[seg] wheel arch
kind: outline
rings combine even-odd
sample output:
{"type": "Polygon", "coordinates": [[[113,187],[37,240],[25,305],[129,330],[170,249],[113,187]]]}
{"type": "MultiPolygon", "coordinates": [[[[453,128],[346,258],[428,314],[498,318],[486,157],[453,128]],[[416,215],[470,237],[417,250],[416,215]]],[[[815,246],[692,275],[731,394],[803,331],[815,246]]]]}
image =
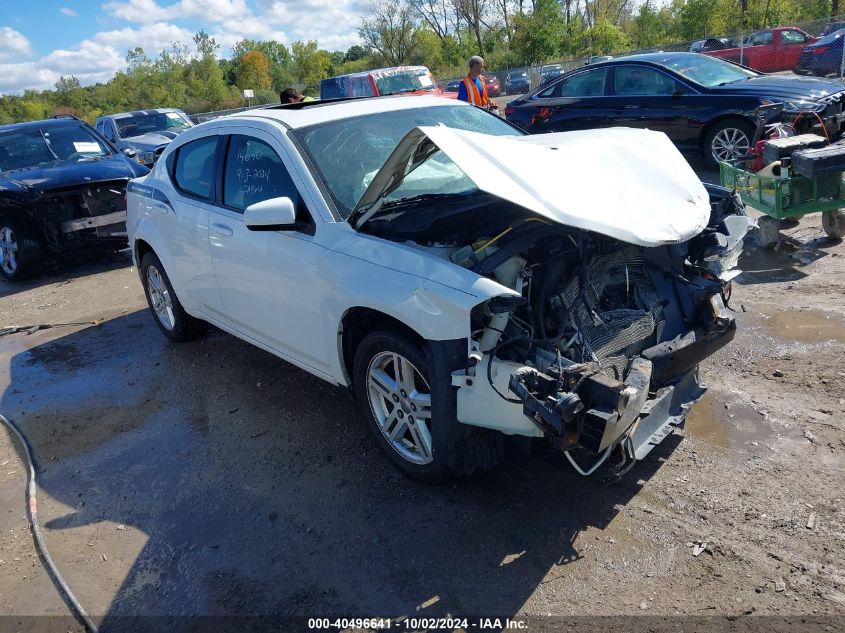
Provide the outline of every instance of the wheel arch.
{"type": "Polygon", "coordinates": [[[353,366],[356,349],[365,336],[371,332],[379,330],[385,330],[404,335],[424,348],[428,340],[423,335],[399,319],[375,308],[363,306],[355,306],[347,309],[341,317],[337,332],[338,340],[338,350],[340,357],[340,365],[347,387],[352,385],[353,366]]]}
{"type": "MultiPolygon", "coordinates": [[[[721,123],[732,120],[736,120],[744,123],[756,130],[756,122],[746,115],[740,112],[732,112],[722,114],[709,121],[702,129],[699,138],[699,149],[705,156],[705,142],[714,128],[721,123]]],[[[753,137],[751,140],[753,146],[753,137]]]]}

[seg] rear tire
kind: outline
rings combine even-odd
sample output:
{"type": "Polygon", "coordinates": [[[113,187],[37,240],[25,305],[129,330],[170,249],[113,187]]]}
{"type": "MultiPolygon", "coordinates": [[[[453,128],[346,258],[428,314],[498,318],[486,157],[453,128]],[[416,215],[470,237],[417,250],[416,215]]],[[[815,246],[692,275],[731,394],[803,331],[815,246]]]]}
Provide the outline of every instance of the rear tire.
{"type": "Polygon", "coordinates": [[[13,219],[1,219],[0,224],[0,275],[8,281],[16,282],[31,277],[36,274],[40,266],[44,251],[41,240],[37,236],[26,224],[13,219]]]}
{"type": "Polygon", "coordinates": [[[207,329],[207,323],[188,314],[184,309],[178,299],[159,259],[154,253],[148,252],[143,256],[140,269],[142,282],[147,300],[155,321],[159,328],[166,337],[176,342],[183,342],[195,339],[202,335],[207,329]]]}
{"type": "Polygon", "coordinates": [[[355,394],[369,431],[381,448],[399,470],[409,477],[427,483],[442,483],[454,477],[445,462],[446,456],[438,449],[437,435],[445,425],[458,423],[448,419],[432,419],[431,375],[425,353],[417,343],[404,336],[388,331],[376,331],[365,336],[356,349],[353,368],[353,383],[355,394]]]}

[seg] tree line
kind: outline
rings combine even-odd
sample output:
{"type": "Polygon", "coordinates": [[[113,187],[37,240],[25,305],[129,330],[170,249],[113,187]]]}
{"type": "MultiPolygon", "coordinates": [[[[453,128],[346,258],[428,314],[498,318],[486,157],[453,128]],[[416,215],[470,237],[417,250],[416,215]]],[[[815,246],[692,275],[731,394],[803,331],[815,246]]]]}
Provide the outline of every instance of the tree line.
{"type": "Polygon", "coordinates": [[[175,43],[152,59],[142,47],[127,52],[126,67],[107,82],[83,87],[75,76],[61,77],[52,90],[26,90],[21,95],[0,96],[0,124],[32,120],[59,114],[73,114],[90,121],[103,114],[156,107],[176,107],[192,113],[244,106],[243,89],[253,89],[256,103],[276,102],[280,91],[294,84],[316,97],[321,79],[329,76],[400,64],[425,64],[440,78],[460,76],[466,72],[466,60],[473,54],[484,55],[488,69],[500,69],[640,49],[809,20],[825,20],[839,12],[839,0],[671,0],[667,3],[660,0],[371,0],[357,30],[363,43],[342,51],[321,50],[315,41],[294,42],[288,47],[276,41],[243,40],[234,45],[231,58],[219,59],[220,46],[206,33],[200,30],[189,44],[175,43]]]}

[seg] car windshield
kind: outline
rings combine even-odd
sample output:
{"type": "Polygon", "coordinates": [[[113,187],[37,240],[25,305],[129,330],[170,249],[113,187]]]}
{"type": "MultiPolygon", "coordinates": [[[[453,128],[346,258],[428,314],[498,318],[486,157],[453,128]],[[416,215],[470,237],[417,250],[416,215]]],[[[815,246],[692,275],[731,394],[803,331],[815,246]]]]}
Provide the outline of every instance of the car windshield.
{"type": "Polygon", "coordinates": [[[59,161],[92,159],[110,155],[111,151],[108,146],[83,125],[65,125],[53,127],[30,128],[23,130],[13,130],[0,134],[0,171],[8,171],[33,167],[43,164],[59,161]]]}
{"type": "Polygon", "coordinates": [[[755,77],[758,73],[728,62],[704,55],[686,55],[663,60],[659,63],[681,75],[701,85],[708,87],[718,86],[755,77]]]}
{"type": "Polygon", "coordinates": [[[513,79],[525,77],[527,76],[527,73],[523,71],[524,72],[519,72],[509,73],[508,76],[509,78],[513,79]]]}
{"type": "Polygon", "coordinates": [[[374,74],[374,78],[380,95],[386,95],[423,90],[431,90],[434,86],[431,77],[424,71],[403,71],[381,74],[374,74]]]}
{"type": "MultiPolygon", "coordinates": [[[[462,105],[449,105],[418,108],[352,117],[297,129],[291,132],[305,149],[342,216],[348,217],[378,171],[405,135],[415,127],[439,125],[500,136],[507,135],[517,136],[523,134],[497,116],[474,107],[462,105]]],[[[389,200],[397,200],[427,193],[456,193],[474,189],[472,182],[441,152],[437,151],[423,166],[416,169],[390,196],[389,200]]]]}
{"type": "Polygon", "coordinates": [[[125,138],[140,136],[149,133],[169,131],[179,132],[193,125],[183,114],[176,112],[156,112],[120,117],[115,119],[120,137],[125,138]]]}

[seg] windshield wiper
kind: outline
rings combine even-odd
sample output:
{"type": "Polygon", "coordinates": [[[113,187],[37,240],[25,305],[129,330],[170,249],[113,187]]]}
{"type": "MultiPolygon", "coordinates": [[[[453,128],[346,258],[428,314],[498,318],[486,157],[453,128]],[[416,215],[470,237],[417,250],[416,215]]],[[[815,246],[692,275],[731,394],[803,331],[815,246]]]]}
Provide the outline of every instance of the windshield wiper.
{"type": "Polygon", "coordinates": [[[360,229],[362,225],[373,218],[389,214],[393,212],[400,212],[417,206],[422,203],[438,200],[452,199],[452,200],[468,198],[478,193],[478,189],[474,190],[456,193],[427,193],[391,201],[386,201],[382,198],[372,205],[361,209],[349,218],[355,227],[360,229]]]}
{"type": "Polygon", "coordinates": [[[450,198],[450,199],[468,197],[476,192],[474,191],[454,193],[427,193],[405,198],[384,202],[381,209],[386,210],[400,208],[406,206],[415,206],[417,203],[450,198]]]}

